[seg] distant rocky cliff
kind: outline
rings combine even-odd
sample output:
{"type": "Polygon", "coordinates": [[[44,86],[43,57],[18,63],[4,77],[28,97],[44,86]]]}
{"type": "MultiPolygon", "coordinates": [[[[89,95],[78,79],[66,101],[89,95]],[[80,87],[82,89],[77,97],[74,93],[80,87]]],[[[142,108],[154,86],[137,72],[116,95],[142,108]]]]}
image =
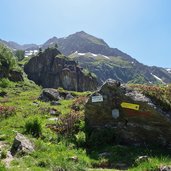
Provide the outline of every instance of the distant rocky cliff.
{"type": "Polygon", "coordinates": [[[30,61],[25,65],[24,70],[28,76],[28,78],[32,80],[39,85],[46,87],[56,88],[61,87],[68,90],[82,91],[93,90],[97,87],[97,82],[95,78],[90,74],[85,75],[87,74],[84,73],[82,68],[78,66],[76,62],[68,59],[60,53],[57,49],[53,48],[48,48],[42,53],[40,53],[36,56],[30,59],[30,61]]]}

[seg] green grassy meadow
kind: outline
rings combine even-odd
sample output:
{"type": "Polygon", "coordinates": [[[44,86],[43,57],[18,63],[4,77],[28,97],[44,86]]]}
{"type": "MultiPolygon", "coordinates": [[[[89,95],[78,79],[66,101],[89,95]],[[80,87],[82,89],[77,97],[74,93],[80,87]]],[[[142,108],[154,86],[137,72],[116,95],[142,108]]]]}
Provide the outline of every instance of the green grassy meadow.
{"type": "MultiPolygon", "coordinates": [[[[6,95],[0,97],[0,106],[5,108],[7,112],[0,112],[0,145],[4,144],[0,150],[0,171],[10,170],[11,171],[68,171],[80,171],[89,170],[93,171],[124,170],[122,169],[133,171],[147,170],[150,171],[157,170],[160,166],[167,165],[171,165],[171,151],[162,149],[152,149],[136,147],[129,147],[118,145],[107,145],[100,147],[86,148],[84,122],[84,104],[90,92],[79,93],[77,92],[72,92],[75,98],[71,100],[60,100],[61,105],[53,106],[48,102],[39,101],[38,98],[42,90],[42,88],[27,80],[24,82],[17,83],[9,82],[0,88],[0,93],[5,93],[6,95]],[[17,154],[14,159],[10,164],[10,167],[7,168],[4,163],[4,159],[6,158],[7,152],[10,148],[13,142],[16,132],[22,133],[32,141],[35,146],[35,151],[27,155],[23,155],[17,154]],[[60,112],[64,120],[72,115],[77,117],[72,129],[67,132],[64,130],[58,130],[54,131],[46,126],[50,124],[57,124],[56,121],[50,120],[48,119],[52,117],[49,112],[50,109],[54,109],[60,112]],[[144,156],[145,154],[149,157],[148,161],[140,162],[136,162],[137,156],[144,156]],[[73,105],[79,105],[80,110],[76,112],[72,108],[73,105]],[[101,156],[101,154],[105,152],[110,154],[106,156],[101,156]],[[36,126],[36,130],[32,128],[36,126]]],[[[60,91],[66,91],[61,89],[60,91]]]]}

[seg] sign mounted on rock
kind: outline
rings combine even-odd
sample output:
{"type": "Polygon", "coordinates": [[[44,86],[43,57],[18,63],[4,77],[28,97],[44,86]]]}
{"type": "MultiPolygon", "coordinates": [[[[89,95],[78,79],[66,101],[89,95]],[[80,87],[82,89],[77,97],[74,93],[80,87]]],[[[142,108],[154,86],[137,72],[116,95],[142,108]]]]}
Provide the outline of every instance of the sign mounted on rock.
{"type": "Polygon", "coordinates": [[[139,110],[139,105],[137,104],[130,103],[122,102],[121,105],[122,108],[132,109],[135,110],[139,110]]]}
{"type": "Polygon", "coordinates": [[[117,109],[113,109],[112,112],[112,116],[115,120],[116,119],[119,117],[119,110],[117,109]]]}
{"type": "Polygon", "coordinates": [[[103,100],[103,96],[101,95],[97,95],[99,96],[92,96],[92,102],[102,102],[103,100]]]}

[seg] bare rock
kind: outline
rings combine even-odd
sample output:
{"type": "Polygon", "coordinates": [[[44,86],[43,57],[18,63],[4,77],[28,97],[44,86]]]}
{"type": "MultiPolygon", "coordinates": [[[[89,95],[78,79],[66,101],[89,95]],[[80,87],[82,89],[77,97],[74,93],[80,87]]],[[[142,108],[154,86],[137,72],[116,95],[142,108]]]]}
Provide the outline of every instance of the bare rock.
{"type": "Polygon", "coordinates": [[[66,92],[59,91],[56,89],[50,88],[46,88],[44,89],[43,90],[39,98],[39,100],[47,102],[50,101],[52,105],[60,105],[60,102],[59,104],[58,100],[65,99],[67,100],[75,98],[70,94],[72,93],[65,91],[66,92]]]}
{"type": "Polygon", "coordinates": [[[53,106],[58,106],[62,104],[58,101],[51,101],[51,103],[49,103],[53,106]]]}
{"type": "Polygon", "coordinates": [[[159,169],[159,171],[171,171],[171,166],[161,166],[159,169]]]}
{"type": "Polygon", "coordinates": [[[70,94],[72,93],[69,93],[67,94],[65,99],[67,100],[75,98],[70,94]]]}
{"type": "Polygon", "coordinates": [[[171,120],[169,120],[165,112],[161,111],[160,106],[155,106],[150,99],[139,92],[129,87],[121,85],[118,81],[112,80],[107,80],[102,86],[102,87],[90,96],[85,106],[85,118],[87,131],[86,134],[87,145],[100,145],[105,143],[108,144],[115,144],[141,146],[156,146],[161,147],[170,148],[171,144],[171,120]]]}
{"type": "Polygon", "coordinates": [[[61,54],[57,49],[53,48],[49,48],[45,50],[45,51],[30,59],[28,63],[24,66],[24,70],[26,74],[27,74],[29,79],[33,80],[36,84],[40,85],[45,88],[56,88],[61,87],[67,90],[80,91],[95,90],[97,86],[97,82],[96,78],[91,75],[92,74],[87,75],[84,73],[75,61],[69,59],[61,54]]]}
{"type": "Polygon", "coordinates": [[[23,135],[19,133],[18,132],[15,138],[12,146],[10,151],[13,157],[16,153],[25,154],[30,153],[34,151],[34,147],[33,145],[28,138],[27,138],[23,135]]]}
{"type": "Polygon", "coordinates": [[[61,111],[60,113],[57,109],[50,109],[49,113],[51,114],[49,115],[57,116],[61,115],[61,111]]]}
{"type": "Polygon", "coordinates": [[[147,156],[140,156],[134,161],[137,163],[139,163],[149,161],[149,157],[147,156]]]}
{"type": "Polygon", "coordinates": [[[6,167],[9,168],[11,163],[14,159],[14,158],[11,153],[12,152],[8,151],[7,152],[6,158],[2,160],[6,167]]]}
{"type": "Polygon", "coordinates": [[[57,89],[50,88],[46,88],[45,90],[44,88],[39,98],[39,100],[44,101],[57,101],[61,99],[59,92],[60,91],[55,90],[57,89]]]}
{"type": "Polygon", "coordinates": [[[9,76],[9,80],[16,82],[21,81],[23,81],[24,80],[22,72],[16,71],[10,71],[9,76]]]}

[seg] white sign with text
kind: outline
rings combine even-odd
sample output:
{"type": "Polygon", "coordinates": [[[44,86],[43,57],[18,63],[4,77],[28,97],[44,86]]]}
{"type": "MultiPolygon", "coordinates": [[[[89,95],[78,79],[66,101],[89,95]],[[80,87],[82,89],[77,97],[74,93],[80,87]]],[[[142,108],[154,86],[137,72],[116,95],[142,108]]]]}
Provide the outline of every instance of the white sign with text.
{"type": "Polygon", "coordinates": [[[97,95],[99,96],[92,96],[92,102],[102,102],[103,100],[103,96],[101,95],[97,95]]]}

